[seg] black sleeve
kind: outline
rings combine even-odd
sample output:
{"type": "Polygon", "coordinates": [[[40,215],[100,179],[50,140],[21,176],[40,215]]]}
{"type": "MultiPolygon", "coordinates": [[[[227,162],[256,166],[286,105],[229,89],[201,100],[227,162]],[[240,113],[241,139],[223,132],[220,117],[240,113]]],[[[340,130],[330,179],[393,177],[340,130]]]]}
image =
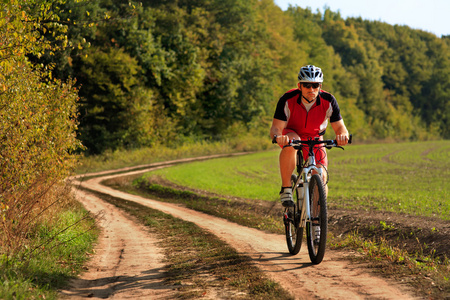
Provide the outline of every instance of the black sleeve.
{"type": "Polygon", "coordinates": [[[342,119],[342,117],[340,113],[340,109],[336,99],[333,95],[327,92],[321,92],[320,96],[325,100],[330,102],[330,103],[332,107],[332,114],[330,117],[330,123],[338,121],[342,119]]]}
{"type": "Polygon", "coordinates": [[[338,121],[342,119],[342,117],[340,113],[340,109],[338,104],[337,101],[333,95],[331,103],[333,110],[332,114],[330,117],[330,123],[338,121]]]}
{"type": "Polygon", "coordinates": [[[287,121],[287,117],[285,111],[285,107],[287,100],[287,98],[281,97],[278,102],[276,108],[274,115],[274,119],[278,119],[283,121],[287,121]]]}
{"type": "Polygon", "coordinates": [[[297,89],[292,89],[285,93],[279,100],[277,104],[276,109],[274,115],[274,119],[278,119],[283,121],[287,121],[287,117],[285,109],[288,100],[299,95],[300,91],[297,89]]]}

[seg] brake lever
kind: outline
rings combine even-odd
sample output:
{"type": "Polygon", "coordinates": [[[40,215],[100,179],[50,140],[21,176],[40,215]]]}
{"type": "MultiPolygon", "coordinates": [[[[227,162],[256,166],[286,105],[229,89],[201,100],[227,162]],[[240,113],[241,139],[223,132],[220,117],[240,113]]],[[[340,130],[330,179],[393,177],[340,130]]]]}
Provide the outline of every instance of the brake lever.
{"type": "Polygon", "coordinates": [[[337,143],[334,143],[330,145],[325,145],[324,147],[329,150],[333,148],[339,148],[343,150],[345,150],[342,146],[338,146],[337,143]]]}

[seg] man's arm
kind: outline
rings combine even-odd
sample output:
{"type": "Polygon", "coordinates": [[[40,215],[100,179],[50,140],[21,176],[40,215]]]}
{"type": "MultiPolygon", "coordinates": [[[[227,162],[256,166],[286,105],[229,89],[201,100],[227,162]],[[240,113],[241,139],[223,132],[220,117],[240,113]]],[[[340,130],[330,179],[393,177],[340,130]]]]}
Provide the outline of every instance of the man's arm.
{"type": "Polygon", "coordinates": [[[336,140],[339,146],[343,146],[347,144],[349,139],[349,134],[347,129],[345,125],[343,120],[341,118],[341,120],[334,122],[330,123],[336,135],[336,140]]]}
{"type": "Polygon", "coordinates": [[[283,146],[289,143],[289,138],[287,135],[283,136],[283,130],[286,126],[288,122],[280,120],[274,118],[272,124],[270,131],[270,136],[272,140],[273,140],[275,136],[277,136],[276,140],[279,145],[283,146]]]}
{"type": "Polygon", "coordinates": [[[272,126],[270,130],[270,136],[272,140],[276,134],[276,136],[281,136],[284,128],[285,128],[287,122],[277,119],[274,118],[272,124],[272,126]]]}

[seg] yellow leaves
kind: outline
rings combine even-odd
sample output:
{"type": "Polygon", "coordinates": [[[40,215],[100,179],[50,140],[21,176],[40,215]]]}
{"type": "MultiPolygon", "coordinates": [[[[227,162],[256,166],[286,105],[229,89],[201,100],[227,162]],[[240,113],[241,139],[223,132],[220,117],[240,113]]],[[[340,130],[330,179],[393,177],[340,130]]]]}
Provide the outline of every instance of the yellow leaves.
{"type": "Polygon", "coordinates": [[[0,215],[2,218],[4,222],[5,218],[5,214],[6,212],[9,208],[9,206],[3,203],[0,203],[0,215]]]}

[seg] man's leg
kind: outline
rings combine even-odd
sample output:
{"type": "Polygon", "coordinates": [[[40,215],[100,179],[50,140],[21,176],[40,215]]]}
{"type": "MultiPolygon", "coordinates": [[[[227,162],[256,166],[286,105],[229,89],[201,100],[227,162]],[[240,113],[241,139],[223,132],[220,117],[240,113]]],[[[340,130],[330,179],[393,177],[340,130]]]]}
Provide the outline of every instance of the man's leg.
{"type": "MultiPolygon", "coordinates": [[[[296,155],[297,151],[292,147],[287,147],[282,149],[280,155],[279,159],[280,167],[280,171],[282,182],[282,187],[286,187],[291,186],[291,176],[296,166],[296,155]]],[[[300,138],[295,132],[289,132],[286,134],[289,138],[289,140],[300,139],[300,138]]]]}
{"type": "MultiPolygon", "coordinates": [[[[297,150],[292,147],[286,147],[281,150],[279,158],[280,169],[280,173],[282,181],[282,188],[280,194],[280,199],[284,207],[285,206],[294,206],[292,194],[293,190],[292,192],[291,176],[295,168],[296,164],[296,154],[297,150]]],[[[293,133],[288,133],[289,138],[290,140],[299,138],[297,134],[293,133]]]]}
{"type": "Polygon", "coordinates": [[[296,165],[296,150],[292,147],[287,147],[283,149],[282,148],[279,158],[280,167],[280,171],[282,182],[282,187],[287,187],[291,186],[291,175],[292,175],[296,165]]]}

